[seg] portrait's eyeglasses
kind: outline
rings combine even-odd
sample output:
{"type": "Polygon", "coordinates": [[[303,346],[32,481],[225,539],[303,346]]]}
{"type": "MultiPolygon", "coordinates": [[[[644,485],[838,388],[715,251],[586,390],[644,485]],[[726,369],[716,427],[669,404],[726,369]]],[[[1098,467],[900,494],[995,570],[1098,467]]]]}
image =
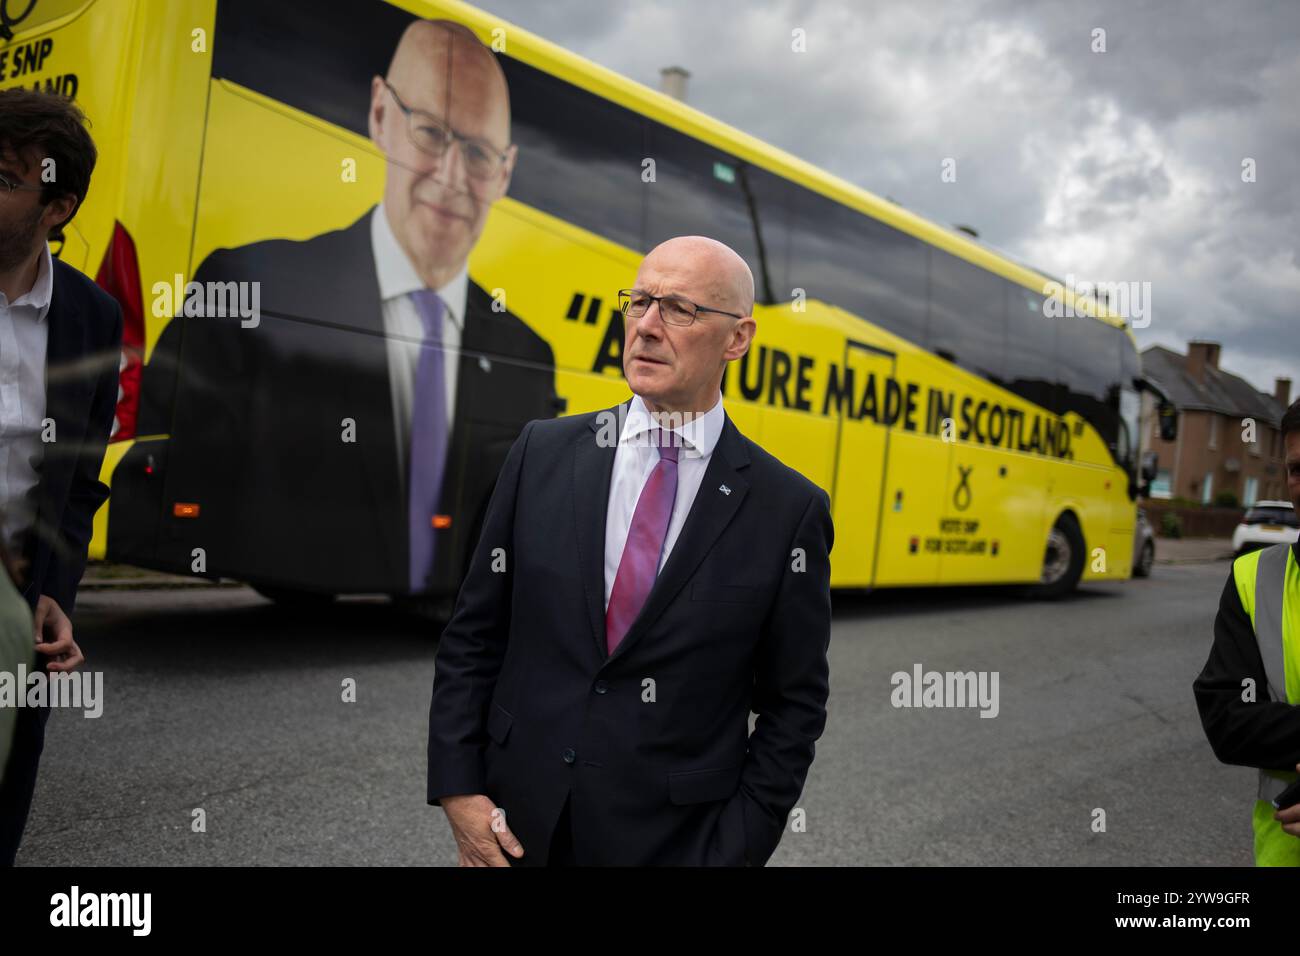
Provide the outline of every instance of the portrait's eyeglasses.
{"type": "Polygon", "coordinates": [[[484,140],[462,136],[440,119],[427,112],[408,107],[385,78],[384,83],[407,120],[409,140],[421,151],[438,158],[443,156],[453,141],[459,144],[468,176],[481,180],[491,180],[500,174],[508,160],[507,154],[499,151],[491,144],[484,140]]]}
{"type": "Polygon", "coordinates": [[[652,303],[658,302],[661,319],[667,324],[679,326],[690,326],[701,312],[712,312],[740,318],[744,316],[714,308],[701,306],[687,299],[674,295],[654,296],[645,291],[634,289],[619,290],[619,309],[626,317],[639,318],[645,315],[652,303]]]}
{"type": "Polygon", "coordinates": [[[8,176],[4,174],[0,174],[0,199],[5,199],[16,190],[37,191],[42,191],[44,187],[40,185],[34,185],[26,184],[13,180],[8,176]]]}

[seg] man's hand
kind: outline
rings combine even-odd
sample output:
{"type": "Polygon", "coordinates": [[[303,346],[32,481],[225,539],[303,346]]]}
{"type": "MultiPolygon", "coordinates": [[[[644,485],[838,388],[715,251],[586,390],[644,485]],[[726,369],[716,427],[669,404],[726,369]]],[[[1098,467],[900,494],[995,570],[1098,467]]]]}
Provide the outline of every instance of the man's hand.
{"type": "Polygon", "coordinates": [[[40,595],[34,614],[34,636],[37,652],[48,656],[47,669],[51,671],[72,671],[83,663],[85,659],[80,649],[73,639],[73,632],[70,620],[55,600],[46,595],[40,595]]]}
{"type": "MultiPolygon", "coordinates": [[[[1274,817],[1282,826],[1283,831],[1295,837],[1300,837],[1300,804],[1295,804],[1287,808],[1275,812],[1274,817]]],[[[1300,764],[1296,768],[1300,773],[1300,764]]]]}
{"type": "Polygon", "coordinates": [[[502,850],[517,858],[524,855],[523,847],[507,826],[504,811],[499,809],[486,795],[474,794],[444,796],[440,800],[459,848],[459,866],[510,866],[502,850]]]}

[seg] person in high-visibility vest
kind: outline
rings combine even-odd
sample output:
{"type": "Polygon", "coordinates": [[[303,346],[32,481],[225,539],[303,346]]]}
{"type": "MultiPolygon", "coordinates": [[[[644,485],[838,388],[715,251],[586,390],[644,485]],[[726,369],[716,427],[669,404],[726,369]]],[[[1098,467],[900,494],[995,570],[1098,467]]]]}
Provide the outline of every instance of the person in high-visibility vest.
{"type": "MultiPolygon", "coordinates": [[[[1299,777],[1300,765],[1300,540],[1291,544],[1277,544],[1236,558],[1222,594],[1209,658],[1193,686],[1203,727],[1216,756],[1225,763],[1259,768],[1258,790],[1253,812],[1255,861],[1259,866],[1300,866],[1300,804],[1278,811],[1271,801],[1299,777]]],[[[1288,408],[1281,421],[1288,494],[1300,517],[1300,399],[1288,408]]]]}

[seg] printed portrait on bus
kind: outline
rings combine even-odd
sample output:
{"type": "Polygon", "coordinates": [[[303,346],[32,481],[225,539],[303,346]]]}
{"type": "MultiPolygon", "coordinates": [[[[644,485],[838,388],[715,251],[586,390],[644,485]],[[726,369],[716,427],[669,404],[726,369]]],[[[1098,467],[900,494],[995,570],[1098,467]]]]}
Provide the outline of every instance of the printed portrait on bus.
{"type": "MultiPolygon", "coordinates": [[[[554,417],[564,404],[556,396],[552,348],[506,307],[505,290],[486,290],[469,276],[468,261],[494,203],[507,192],[518,151],[511,139],[510,91],[495,55],[469,28],[449,20],[414,20],[402,32],[385,70],[370,79],[366,125],[371,142],[384,156],[382,198],[348,225],[304,240],[271,239],[211,252],[175,298],[175,317],[164,331],[144,376],[144,409],[168,435],[164,501],[180,504],[162,517],[158,549],[195,570],[245,579],[272,596],[366,592],[401,593],[453,592],[482,510],[508,446],[529,420],[554,417]]],[[[301,203],[329,202],[331,196],[303,193],[301,203]]],[[[245,175],[259,174],[253,160],[245,175]]]]}

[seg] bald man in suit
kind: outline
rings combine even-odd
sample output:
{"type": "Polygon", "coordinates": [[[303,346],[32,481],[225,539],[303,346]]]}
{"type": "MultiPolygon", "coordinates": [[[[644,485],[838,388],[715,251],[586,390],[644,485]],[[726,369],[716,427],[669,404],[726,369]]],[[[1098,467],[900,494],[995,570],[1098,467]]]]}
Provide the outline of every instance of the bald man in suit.
{"type": "Polygon", "coordinates": [[[430,710],[427,799],[445,810],[463,865],[764,865],[775,849],[804,783],[826,721],[832,528],[827,493],[742,435],[724,411],[720,387],[725,365],[744,356],[755,335],[753,275],[737,253],[710,238],[681,236],[653,249],[620,300],[625,316],[624,370],[633,397],[600,412],[529,423],[507,457],[453,614],[439,644],[430,710]]]}

